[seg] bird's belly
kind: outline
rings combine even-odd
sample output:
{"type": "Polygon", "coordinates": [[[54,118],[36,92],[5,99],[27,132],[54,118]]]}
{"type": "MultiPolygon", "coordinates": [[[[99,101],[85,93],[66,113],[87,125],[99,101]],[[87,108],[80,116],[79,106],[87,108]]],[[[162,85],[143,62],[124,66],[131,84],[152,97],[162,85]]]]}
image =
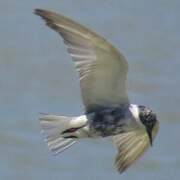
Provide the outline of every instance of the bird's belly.
{"type": "Polygon", "coordinates": [[[112,124],[114,123],[108,123],[104,122],[106,123],[100,122],[102,123],[95,122],[97,123],[93,122],[89,127],[90,133],[91,134],[94,136],[101,136],[103,137],[115,135],[121,133],[125,132],[123,130],[122,124],[120,123],[112,124]]]}
{"type": "Polygon", "coordinates": [[[128,127],[131,126],[132,122],[132,116],[130,111],[129,110],[129,106],[125,105],[121,105],[117,107],[107,108],[106,108],[95,111],[88,114],[86,114],[86,116],[88,120],[87,126],[88,132],[89,137],[99,137],[99,136],[103,137],[110,136],[125,132],[128,127]]]}
{"type": "Polygon", "coordinates": [[[124,132],[124,126],[126,126],[128,121],[128,119],[126,119],[124,115],[123,117],[121,113],[114,115],[107,113],[109,114],[105,113],[107,114],[101,114],[101,116],[97,115],[94,116],[91,120],[89,124],[89,131],[92,136],[101,136],[103,137],[115,135],[124,132]]]}

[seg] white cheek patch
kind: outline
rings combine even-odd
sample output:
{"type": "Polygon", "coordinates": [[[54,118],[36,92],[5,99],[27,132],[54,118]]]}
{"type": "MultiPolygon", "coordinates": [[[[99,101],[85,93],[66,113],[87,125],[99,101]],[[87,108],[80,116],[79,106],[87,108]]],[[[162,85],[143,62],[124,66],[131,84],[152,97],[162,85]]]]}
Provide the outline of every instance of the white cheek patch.
{"type": "Polygon", "coordinates": [[[130,105],[130,110],[133,115],[138,122],[139,120],[139,110],[137,105],[133,104],[130,105]]]}

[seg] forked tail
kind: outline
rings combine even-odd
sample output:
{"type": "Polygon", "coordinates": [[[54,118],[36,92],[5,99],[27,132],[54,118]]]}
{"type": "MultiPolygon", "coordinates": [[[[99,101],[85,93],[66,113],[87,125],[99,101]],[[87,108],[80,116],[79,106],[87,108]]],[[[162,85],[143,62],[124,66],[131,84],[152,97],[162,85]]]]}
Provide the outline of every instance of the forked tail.
{"type": "Polygon", "coordinates": [[[87,119],[83,117],[85,117],[86,116],[74,117],[70,117],[51,115],[46,115],[40,118],[40,123],[42,130],[42,134],[45,136],[49,150],[53,152],[53,154],[57,154],[65,150],[74,144],[81,135],[81,131],[78,131],[82,128],[85,127],[87,123],[87,119]]]}

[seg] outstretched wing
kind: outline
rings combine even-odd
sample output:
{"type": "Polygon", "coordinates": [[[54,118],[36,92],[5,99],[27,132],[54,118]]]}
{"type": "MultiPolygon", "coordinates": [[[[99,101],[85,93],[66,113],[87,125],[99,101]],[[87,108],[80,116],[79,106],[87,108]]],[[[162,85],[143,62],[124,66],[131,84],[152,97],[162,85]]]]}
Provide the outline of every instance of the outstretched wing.
{"type": "Polygon", "coordinates": [[[120,104],[128,103],[128,98],[126,88],[126,80],[128,65],[123,55],[118,52],[114,47],[103,38],[99,36],[95,33],[88,29],[64,16],[46,10],[36,9],[35,13],[43,18],[48,26],[58,32],[63,38],[64,42],[67,46],[68,51],[73,59],[75,63],[76,68],[79,73],[80,77],[81,94],[87,111],[89,112],[96,108],[100,106],[106,107],[110,106],[114,106],[120,104]]]}
{"type": "Polygon", "coordinates": [[[139,130],[130,131],[126,133],[121,134],[114,136],[113,137],[113,143],[117,146],[118,150],[118,154],[116,155],[115,164],[117,168],[118,171],[122,173],[123,172],[147,150],[150,145],[149,138],[145,130],[143,130],[137,129],[139,130]]]}

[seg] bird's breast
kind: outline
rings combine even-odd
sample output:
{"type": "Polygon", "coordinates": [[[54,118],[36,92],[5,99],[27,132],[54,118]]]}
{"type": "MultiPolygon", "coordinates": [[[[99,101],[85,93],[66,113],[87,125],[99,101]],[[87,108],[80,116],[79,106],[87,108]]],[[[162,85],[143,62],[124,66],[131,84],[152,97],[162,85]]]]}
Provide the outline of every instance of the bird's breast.
{"type": "Polygon", "coordinates": [[[91,134],[93,135],[100,136],[104,137],[118,134],[124,132],[124,127],[129,123],[130,119],[126,110],[127,109],[121,108],[112,108],[110,109],[106,109],[101,111],[95,112],[91,116],[89,123],[89,129],[91,134]]]}

